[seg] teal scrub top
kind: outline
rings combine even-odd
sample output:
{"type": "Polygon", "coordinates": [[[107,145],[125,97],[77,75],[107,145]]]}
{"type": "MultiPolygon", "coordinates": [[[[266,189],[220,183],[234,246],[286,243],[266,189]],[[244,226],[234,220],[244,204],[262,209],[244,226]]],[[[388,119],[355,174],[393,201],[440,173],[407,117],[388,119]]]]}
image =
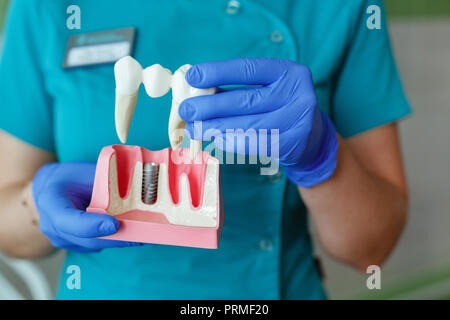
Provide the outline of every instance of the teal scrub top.
{"type": "MultiPolygon", "coordinates": [[[[345,138],[397,120],[410,112],[392,55],[384,15],[380,30],[369,30],[366,25],[368,6],[374,4],[384,8],[380,0],[240,0],[238,8],[225,0],[184,1],[98,0],[79,0],[75,2],[81,9],[81,30],[68,30],[66,26],[66,9],[73,1],[15,0],[10,10],[0,68],[0,128],[32,145],[56,153],[58,161],[96,161],[102,147],[119,143],[114,126],[114,84],[113,63],[68,69],[61,68],[69,35],[133,26],[137,33],[133,55],[144,67],[157,63],[174,71],[183,64],[243,57],[269,57],[293,60],[308,66],[312,72],[320,108],[330,116],[340,134],[345,138]]],[[[282,170],[274,176],[259,175],[259,165],[243,165],[222,165],[223,198],[226,216],[219,249],[213,250],[160,245],[107,249],[97,253],[82,254],[68,251],[62,269],[57,297],[61,299],[306,299],[321,299],[326,297],[315,260],[308,228],[307,213],[296,186],[289,182],[282,170]],[[82,288],[70,290],[65,284],[71,273],[65,273],[70,265],[80,266],[82,288]]],[[[172,95],[150,100],[142,87],[127,143],[158,151],[169,146],[167,127],[172,95]]]]}

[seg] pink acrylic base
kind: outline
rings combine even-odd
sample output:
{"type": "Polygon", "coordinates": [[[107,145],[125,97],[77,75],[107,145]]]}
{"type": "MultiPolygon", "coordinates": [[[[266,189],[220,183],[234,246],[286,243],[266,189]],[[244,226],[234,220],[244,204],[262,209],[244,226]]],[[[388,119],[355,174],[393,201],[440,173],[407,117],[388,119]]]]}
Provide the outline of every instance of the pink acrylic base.
{"type": "MultiPolygon", "coordinates": [[[[151,151],[135,146],[114,145],[103,148],[98,159],[92,196],[87,212],[107,213],[109,202],[109,174],[111,157],[115,154],[117,164],[119,193],[121,198],[125,199],[129,193],[131,181],[136,161],[166,163],[168,170],[168,185],[166,189],[170,194],[173,201],[170,205],[176,206],[179,200],[179,188],[178,183],[181,175],[186,174],[189,180],[191,201],[193,210],[200,210],[204,192],[209,192],[203,189],[207,163],[209,159],[210,165],[219,165],[218,160],[206,152],[201,152],[193,162],[189,158],[189,149],[151,151]],[[183,159],[174,163],[171,159],[183,159]],[[198,157],[202,157],[200,162],[198,157]]],[[[120,221],[120,229],[114,234],[103,238],[108,239],[148,243],[217,249],[224,219],[223,205],[220,180],[220,170],[217,170],[216,182],[218,186],[216,220],[218,224],[214,227],[195,227],[170,224],[163,214],[149,211],[133,210],[114,216],[120,221]]]]}

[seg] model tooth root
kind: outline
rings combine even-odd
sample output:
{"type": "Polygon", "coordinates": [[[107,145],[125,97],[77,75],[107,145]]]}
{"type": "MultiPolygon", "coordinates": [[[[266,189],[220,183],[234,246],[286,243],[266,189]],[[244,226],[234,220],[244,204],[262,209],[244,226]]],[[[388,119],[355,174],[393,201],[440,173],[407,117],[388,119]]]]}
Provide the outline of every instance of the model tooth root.
{"type": "Polygon", "coordinates": [[[137,102],[138,95],[137,93],[133,95],[126,96],[119,94],[116,90],[115,120],[116,131],[120,141],[125,144],[126,143],[130,126],[133,116],[137,102]]]}
{"type": "MultiPolygon", "coordinates": [[[[187,71],[192,67],[190,64],[186,64],[177,69],[172,78],[172,88],[173,100],[171,113],[171,117],[169,120],[169,137],[175,137],[171,139],[172,147],[175,145],[176,147],[182,142],[175,138],[180,136],[178,135],[173,134],[172,130],[186,127],[185,126],[185,122],[179,117],[178,112],[179,106],[185,99],[197,96],[213,94],[216,92],[216,88],[201,89],[190,86],[187,82],[185,78],[187,71]]],[[[197,155],[202,149],[202,140],[195,140],[191,138],[190,141],[190,156],[191,160],[195,159],[197,155]]]]}
{"type": "Polygon", "coordinates": [[[116,84],[115,119],[116,131],[121,142],[126,143],[131,121],[136,107],[138,93],[140,84],[142,83],[142,67],[136,60],[129,56],[127,56],[117,61],[114,67],[114,71],[116,84]]]}
{"type": "Polygon", "coordinates": [[[179,104],[174,100],[172,102],[172,106],[169,119],[169,126],[168,130],[170,143],[173,150],[176,150],[180,146],[182,142],[184,137],[185,127],[186,123],[180,118],[178,111],[179,104]]]}

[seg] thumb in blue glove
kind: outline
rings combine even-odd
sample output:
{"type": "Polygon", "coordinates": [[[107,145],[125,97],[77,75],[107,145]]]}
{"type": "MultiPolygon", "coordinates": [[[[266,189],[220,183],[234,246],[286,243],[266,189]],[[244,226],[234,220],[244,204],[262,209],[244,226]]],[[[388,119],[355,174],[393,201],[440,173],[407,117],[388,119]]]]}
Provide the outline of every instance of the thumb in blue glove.
{"type": "Polygon", "coordinates": [[[102,239],[96,238],[113,234],[119,229],[119,221],[112,216],[106,214],[85,212],[91,197],[96,165],[92,163],[53,163],[42,166],[36,174],[32,183],[32,191],[34,200],[39,216],[39,225],[41,232],[46,235],[54,247],[80,252],[92,252],[99,251],[105,248],[135,246],[141,243],[137,243],[102,239]]]}
{"type": "Polygon", "coordinates": [[[336,130],[327,115],[318,109],[311,71],[306,67],[293,61],[264,58],[247,58],[233,60],[201,63],[192,67],[186,74],[186,80],[192,87],[205,88],[232,85],[250,85],[254,86],[230,90],[225,90],[215,95],[195,97],[184,100],[179,108],[179,116],[187,122],[186,129],[194,139],[209,140],[209,132],[221,132],[214,139],[217,148],[230,152],[249,154],[249,149],[238,149],[234,141],[235,136],[227,134],[231,132],[245,132],[250,129],[271,131],[278,130],[278,150],[269,150],[269,155],[275,156],[291,181],[297,185],[305,187],[312,187],[330,178],[335,170],[338,145],[336,130]],[[199,126],[194,126],[195,121],[202,121],[201,132],[196,132],[199,126]]]}

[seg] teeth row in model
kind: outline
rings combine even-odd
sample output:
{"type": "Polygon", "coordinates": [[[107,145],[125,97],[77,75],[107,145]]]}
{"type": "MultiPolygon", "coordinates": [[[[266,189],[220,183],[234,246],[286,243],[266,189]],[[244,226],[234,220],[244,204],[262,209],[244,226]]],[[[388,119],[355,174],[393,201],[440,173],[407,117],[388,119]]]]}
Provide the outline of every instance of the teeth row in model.
{"type": "MultiPolygon", "coordinates": [[[[179,147],[183,139],[183,134],[185,126],[185,122],[179,117],[178,110],[179,106],[183,100],[195,96],[216,94],[217,88],[199,89],[190,86],[185,79],[186,72],[192,67],[188,64],[181,66],[172,76],[172,72],[158,64],[153,65],[144,69],[136,60],[128,56],[117,61],[114,68],[116,84],[116,96],[115,115],[116,129],[118,136],[122,143],[126,142],[131,121],[133,116],[137,101],[137,97],[140,85],[143,83],[147,94],[153,98],[164,96],[172,87],[172,103],[169,121],[169,138],[171,146],[174,150],[179,147]]],[[[201,141],[197,141],[191,140],[191,159],[194,159],[198,152],[201,151],[201,141]]]]}
{"type": "Polygon", "coordinates": [[[142,201],[146,204],[155,204],[157,197],[158,186],[159,166],[157,163],[151,162],[149,163],[145,163],[143,167],[142,191],[142,201]]]}

